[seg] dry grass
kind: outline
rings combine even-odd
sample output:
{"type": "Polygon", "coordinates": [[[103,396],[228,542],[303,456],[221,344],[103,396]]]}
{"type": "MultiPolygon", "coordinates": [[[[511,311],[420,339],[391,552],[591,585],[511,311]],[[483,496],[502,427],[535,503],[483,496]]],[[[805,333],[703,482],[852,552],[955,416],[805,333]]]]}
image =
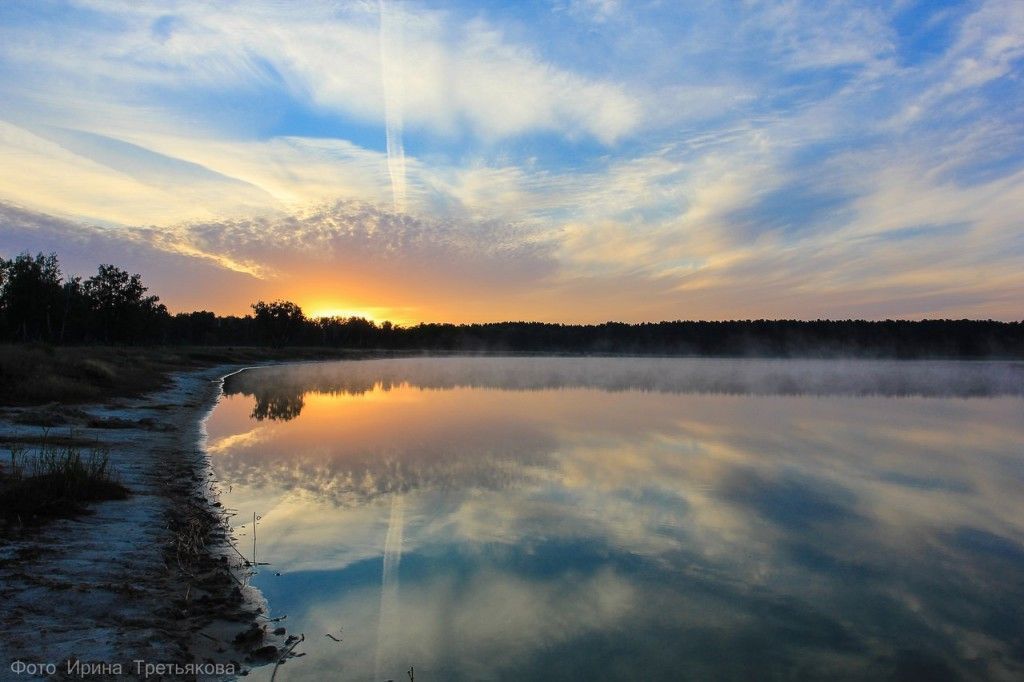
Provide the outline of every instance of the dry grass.
{"type": "Polygon", "coordinates": [[[97,402],[112,398],[134,397],[164,387],[169,372],[221,364],[300,359],[343,358],[366,354],[336,349],[296,348],[279,349],[215,347],[55,347],[37,344],[21,345],[0,345],[0,405],[39,405],[49,403],[67,404],[97,402]]]}
{"type": "Polygon", "coordinates": [[[137,395],[161,387],[166,372],[181,364],[183,359],[177,355],[126,349],[104,348],[57,348],[35,345],[26,346],[8,345],[0,347],[0,405],[29,405],[53,402],[74,403],[97,401],[108,397],[137,395]]]}
{"type": "Polygon", "coordinates": [[[104,450],[92,450],[86,453],[73,446],[42,445],[39,449],[31,451],[19,446],[10,446],[9,459],[0,470],[0,515],[9,521],[27,523],[53,517],[67,517],[82,513],[87,502],[126,498],[130,492],[121,483],[110,465],[109,454],[104,450]]]}

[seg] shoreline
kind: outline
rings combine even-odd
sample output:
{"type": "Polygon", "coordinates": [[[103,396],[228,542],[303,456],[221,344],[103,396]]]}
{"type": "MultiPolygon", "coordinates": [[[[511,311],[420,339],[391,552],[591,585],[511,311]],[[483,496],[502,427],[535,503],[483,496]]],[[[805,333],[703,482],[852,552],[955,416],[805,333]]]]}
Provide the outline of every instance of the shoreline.
{"type": "Polygon", "coordinates": [[[199,665],[200,677],[233,677],[252,667],[275,661],[284,636],[260,621],[266,607],[260,594],[245,582],[246,561],[234,550],[205,445],[205,422],[218,402],[224,378],[253,364],[231,364],[169,373],[167,386],[137,398],[74,406],[11,407],[0,410],[0,447],[37,445],[41,439],[63,437],[84,449],[106,449],[122,483],[132,492],[128,499],[91,503],[87,515],[49,520],[40,525],[7,528],[0,537],[0,618],[6,627],[0,642],[0,678],[13,671],[12,661],[53,665],[58,678],[82,678],[81,671],[115,672],[115,679],[139,677],[134,660],[156,664],[199,665]]]}

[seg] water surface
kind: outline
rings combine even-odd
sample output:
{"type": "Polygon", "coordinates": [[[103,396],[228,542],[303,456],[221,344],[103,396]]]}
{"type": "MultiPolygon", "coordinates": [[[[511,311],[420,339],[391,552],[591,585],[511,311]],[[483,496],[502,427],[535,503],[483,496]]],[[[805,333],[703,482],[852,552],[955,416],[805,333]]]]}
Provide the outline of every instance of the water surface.
{"type": "Polygon", "coordinates": [[[797,678],[878,679],[1011,679],[1024,673],[1024,368],[1002,363],[560,358],[435,358],[299,364],[250,370],[231,378],[207,425],[213,465],[225,488],[223,503],[238,511],[236,532],[241,549],[251,555],[251,514],[259,513],[257,558],[268,563],[254,579],[275,615],[287,615],[288,631],[306,633],[305,656],[283,666],[277,679],[400,680],[415,665],[417,680],[797,678]]]}

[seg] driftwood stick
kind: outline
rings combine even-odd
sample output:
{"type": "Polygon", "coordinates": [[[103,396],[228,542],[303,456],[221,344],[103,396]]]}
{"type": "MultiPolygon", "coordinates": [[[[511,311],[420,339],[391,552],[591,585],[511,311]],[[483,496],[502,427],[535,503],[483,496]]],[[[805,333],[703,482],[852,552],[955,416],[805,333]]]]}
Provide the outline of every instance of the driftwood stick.
{"type": "Polygon", "coordinates": [[[291,645],[280,657],[276,663],[272,673],[271,682],[275,682],[276,675],[279,667],[292,653],[295,647],[300,643],[304,641],[304,633],[297,639],[291,645]]]}

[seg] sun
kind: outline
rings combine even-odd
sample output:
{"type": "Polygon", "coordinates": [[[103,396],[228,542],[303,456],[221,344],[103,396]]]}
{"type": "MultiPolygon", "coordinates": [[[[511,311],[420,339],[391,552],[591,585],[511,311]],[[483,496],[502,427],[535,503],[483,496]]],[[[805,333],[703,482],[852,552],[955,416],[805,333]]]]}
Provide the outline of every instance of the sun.
{"type": "Polygon", "coordinates": [[[346,318],[353,317],[358,317],[376,321],[376,316],[371,313],[366,309],[344,308],[338,307],[318,307],[311,308],[306,314],[310,318],[333,317],[342,317],[346,318]]]}
{"type": "Polygon", "coordinates": [[[378,323],[388,320],[396,324],[405,325],[410,323],[394,310],[382,307],[351,307],[334,305],[327,303],[314,303],[307,308],[303,306],[307,317],[313,319],[325,317],[361,318],[378,323]]]}

